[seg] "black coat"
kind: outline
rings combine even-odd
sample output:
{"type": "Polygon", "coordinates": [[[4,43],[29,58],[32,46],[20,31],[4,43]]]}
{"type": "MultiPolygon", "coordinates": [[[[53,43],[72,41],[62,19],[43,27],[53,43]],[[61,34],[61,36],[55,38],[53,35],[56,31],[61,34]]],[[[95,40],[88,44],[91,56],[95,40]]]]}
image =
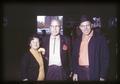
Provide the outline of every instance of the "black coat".
{"type": "MultiPolygon", "coordinates": [[[[90,40],[88,47],[89,62],[90,72],[90,80],[99,80],[100,77],[105,78],[106,78],[107,71],[109,63],[109,52],[107,44],[107,42],[104,36],[101,35],[94,32],[94,33],[91,39],[90,40]]],[[[79,47],[81,42],[82,35],[80,36],[74,41],[73,45],[72,54],[71,61],[72,61],[71,63],[72,67],[71,69],[75,74],[77,70],[76,70],[79,65],[78,66],[79,62],[78,64],[79,51],[79,47]]]]}
{"type": "MultiPolygon", "coordinates": [[[[68,38],[64,36],[60,35],[60,55],[63,69],[67,72],[65,73],[69,73],[69,52],[68,54],[69,49],[69,38],[68,38]],[[67,45],[68,49],[68,50],[64,50],[63,47],[63,45],[67,45]]],[[[45,57],[47,61],[47,63],[48,63],[49,63],[48,60],[49,62],[49,46],[50,36],[49,35],[43,38],[43,47],[44,47],[46,51],[45,50],[46,54],[45,52],[45,57]]],[[[47,64],[47,66],[49,65],[47,64]]]]}
{"type": "MultiPolygon", "coordinates": [[[[37,61],[31,53],[29,50],[28,52],[23,55],[21,65],[21,80],[28,78],[26,79],[36,81],[38,77],[39,71],[39,67],[40,69],[38,62],[37,61]]],[[[45,67],[45,60],[43,57],[44,65],[45,67]]],[[[45,70],[46,70],[46,69],[45,68],[45,70]]]]}

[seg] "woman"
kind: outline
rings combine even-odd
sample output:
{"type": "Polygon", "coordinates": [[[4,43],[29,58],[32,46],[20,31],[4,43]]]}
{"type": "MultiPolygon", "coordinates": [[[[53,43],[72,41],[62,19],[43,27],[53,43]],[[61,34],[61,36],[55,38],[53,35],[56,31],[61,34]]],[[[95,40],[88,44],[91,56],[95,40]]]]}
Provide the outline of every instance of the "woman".
{"type": "Polygon", "coordinates": [[[28,81],[26,80],[31,81],[31,80],[34,81],[39,81],[44,80],[45,76],[44,61],[43,57],[41,56],[46,53],[45,52],[44,48],[40,48],[40,45],[41,43],[39,38],[38,35],[32,35],[34,36],[30,37],[29,42],[30,49],[29,47],[28,52],[26,52],[22,59],[22,71],[21,76],[22,74],[22,80],[24,81],[28,81]]]}

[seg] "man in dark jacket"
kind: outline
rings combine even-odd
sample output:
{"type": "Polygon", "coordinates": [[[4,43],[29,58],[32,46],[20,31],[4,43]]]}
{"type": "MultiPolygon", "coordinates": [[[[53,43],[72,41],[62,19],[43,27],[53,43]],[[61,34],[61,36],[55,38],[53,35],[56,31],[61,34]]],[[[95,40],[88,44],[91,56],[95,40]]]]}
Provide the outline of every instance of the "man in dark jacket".
{"type": "Polygon", "coordinates": [[[53,20],[52,19],[50,28],[51,32],[50,36],[47,36],[43,38],[43,44],[45,45],[43,45],[45,49],[45,58],[46,58],[48,62],[48,66],[46,76],[46,80],[66,80],[67,76],[68,66],[68,58],[67,54],[68,50],[68,46],[67,44],[69,43],[67,39],[68,38],[63,37],[65,36],[60,35],[60,21],[58,20],[53,20]]]}
{"type": "Polygon", "coordinates": [[[73,44],[72,55],[72,59],[71,57],[72,61],[71,63],[72,69],[71,67],[73,74],[74,72],[73,76],[73,80],[105,80],[109,62],[109,53],[107,43],[105,37],[97,33],[93,30],[93,25],[91,20],[87,15],[86,17],[85,15],[80,18],[80,23],[79,27],[82,32],[82,36],[81,34],[74,42],[73,44]]]}

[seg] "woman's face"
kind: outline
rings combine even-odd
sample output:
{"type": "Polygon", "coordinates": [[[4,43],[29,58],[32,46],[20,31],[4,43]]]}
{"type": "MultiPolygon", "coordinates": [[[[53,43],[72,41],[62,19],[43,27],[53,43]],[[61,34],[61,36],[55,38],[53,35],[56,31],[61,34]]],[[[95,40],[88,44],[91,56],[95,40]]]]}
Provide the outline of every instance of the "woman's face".
{"type": "Polygon", "coordinates": [[[37,38],[33,38],[33,40],[31,40],[30,45],[31,48],[34,49],[38,49],[40,44],[39,41],[39,39],[37,38]]]}

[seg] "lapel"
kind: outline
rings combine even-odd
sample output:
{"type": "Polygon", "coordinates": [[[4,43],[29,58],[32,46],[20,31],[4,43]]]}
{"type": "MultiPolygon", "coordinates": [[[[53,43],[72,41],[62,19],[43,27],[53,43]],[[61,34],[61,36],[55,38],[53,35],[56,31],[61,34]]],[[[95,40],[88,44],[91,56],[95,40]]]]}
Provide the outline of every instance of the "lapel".
{"type": "Polygon", "coordinates": [[[46,59],[49,60],[49,47],[50,35],[45,38],[47,40],[44,41],[45,45],[46,53],[46,59]]]}
{"type": "MultiPolygon", "coordinates": [[[[50,36],[48,36],[46,40],[46,56],[49,61],[49,48],[50,40],[50,36]]],[[[63,49],[62,49],[64,41],[63,36],[60,35],[60,56],[62,61],[63,57],[62,59],[63,54],[63,49]]]]}
{"type": "Polygon", "coordinates": [[[78,55],[76,56],[80,57],[79,56],[80,44],[82,40],[82,36],[81,34],[78,38],[78,40],[76,46],[77,51],[78,55]]]}
{"type": "Polygon", "coordinates": [[[94,49],[95,51],[95,46],[96,44],[95,43],[96,33],[94,32],[92,37],[91,38],[89,42],[88,48],[89,60],[89,66],[91,67],[92,62],[94,62],[94,58],[95,58],[93,54],[94,51],[95,53],[94,49]]]}
{"type": "Polygon", "coordinates": [[[61,60],[63,67],[65,65],[66,57],[66,51],[63,50],[63,45],[68,43],[66,43],[66,38],[63,37],[65,36],[60,35],[60,54],[61,60]]]}
{"type": "Polygon", "coordinates": [[[64,57],[63,49],[64,39],[62,35],[60,35],[60,53],[61,61],[63,61],[63,55],[64,57]]]}

